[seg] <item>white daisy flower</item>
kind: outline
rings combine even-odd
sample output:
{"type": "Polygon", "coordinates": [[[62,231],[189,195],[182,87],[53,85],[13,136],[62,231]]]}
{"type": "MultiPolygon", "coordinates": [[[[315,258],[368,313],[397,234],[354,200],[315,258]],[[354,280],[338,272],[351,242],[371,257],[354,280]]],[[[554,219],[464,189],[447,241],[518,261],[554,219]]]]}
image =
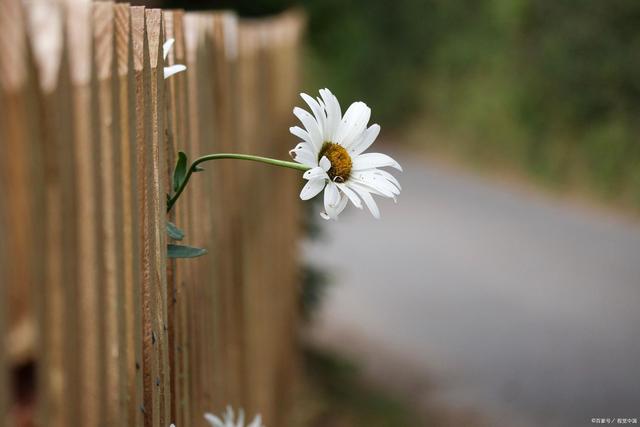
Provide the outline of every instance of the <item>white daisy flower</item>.
{"type": "MultiPolygon", "coordinates": [[[[204,416],[205,420],[213,427],[245,427],[244,423],[244,412],[241,408],[239,411],[237,421],[235,419],[234,413],[233,409],[228,405],[223,419],[220,418],[210,413],[205,413],[204,416]]],[[[252,422],[248,425],[246,427],[263,427],[260,415],[257,415],[252,422]]]]}
{"type": "Polygon", "coordinates": [[[313,115],[297,106],[293,111],[304,127],[291,127],[289,132],[303,140],[290,153],[294,161],[312,167],[302,175],[307,181],[300,194],[302,200],[311,199],[324,189],[324,211],[320,215],[326,219],[337,219],[349,200],[358,208],[362,208],[363,201],[375,218],[380,218],[379,209],[371,194],[395,199],[400,193],[401,187],[396,178],[386,171],[378,168],[385,167],[393,167],[401,171],[401,166],[393,159],[387,155],[378,153],[364,153],[376,139],[380,131],[380,127],[377,123],[367,127],[372,112],[364,102],[354,102],[342,116],[338,99],[327,89],[319,90],[321,96],[315,99],[303,92],[301,96],[311,109],[313,115]]]}
{"type": "MultiPolygon", "coordinates": [[[[166,79],[173,75],[186,70],[186,66],[182,64],[177,64],[173,65],[164,67],[164,79],[166,79]]],[[[163,45],[163,56],[165,63],[176,39],[172,38],[166,41],[163,45]]]]}

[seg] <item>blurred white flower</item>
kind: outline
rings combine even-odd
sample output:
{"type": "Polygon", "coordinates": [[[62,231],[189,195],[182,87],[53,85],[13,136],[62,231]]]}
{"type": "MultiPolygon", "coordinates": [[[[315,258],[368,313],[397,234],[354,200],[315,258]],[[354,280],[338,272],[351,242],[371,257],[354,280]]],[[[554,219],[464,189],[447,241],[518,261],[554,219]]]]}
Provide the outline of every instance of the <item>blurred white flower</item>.
{"type": "MultiPolygon", "coordinates": [[[[244,412],[241,408],[239,411],[237,421],[234,421],[235,418],[233,409],[228,405],[223,420],[214,415],[210,413],[205,413],[204,416],[205,420],[213,427],[245,427],[244,420],[244,412]]],[[[257,415],[252,422],[248,425],[246,427],[264,427],[262,424],[260,415],[257,415]]]]}
{"type": "MultiPolygon", "coordinates": [[[[175,74],[186,70],[186,66],[182,64],[177,64],[173,65],[164,67],[164,80],[175,74]]],[[[166,41],[163,45],[163,56],[165,63],[170,51],[175,43],[175,39],[171,38],[166,41]]]]}
{"type": "Polygon", "coordinates": [[[309,200],[324,190],[324,211],[320,215],[326,219],[336,219],[350,200],[357,208],[362,208],[363,201],[375,218],[380,218],[379,209],[371,194],[395,199],[400,193],[401,187],[397,179],[388,172],[377,168],[386,167],[393,167],[401,171],[401,166],[393,159],[387,155],[378,153],[364,153],[376,139],[380,131],[380,127],[377,123],[367,127],[372,112],[364,102],[354,102],[343,115],[337,98],[327,89],[321,89],[319,97],[315,99],[303,92],[301,96],[311,109],[313,115],[297,106],[293,111],[304,127],[291,127],[289,132],[303,140],[289,153],[296,162],[312,167],[302,175],[308,181],[300,193],[300,199],[309,200]]]}

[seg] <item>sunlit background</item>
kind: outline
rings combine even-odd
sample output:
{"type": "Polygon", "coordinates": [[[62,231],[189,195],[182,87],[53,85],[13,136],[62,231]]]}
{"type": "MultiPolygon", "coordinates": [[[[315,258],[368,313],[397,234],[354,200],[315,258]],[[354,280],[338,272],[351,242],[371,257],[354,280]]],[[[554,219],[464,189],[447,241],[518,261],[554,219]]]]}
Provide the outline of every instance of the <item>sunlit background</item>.
{"type": "Polygon", "coordinates": [[[246,16],[268,15],[292,7],[305,8],[309,18],[304,56],[307,92],[328,86],[344,104],[361,99],[373,109],[372,119],[383,127],[377,150],[390,152],[406,169],[399,177],[404,187],[398,205],[382,202],[382,219],[377,221],[351,207],[337,223],[316,222],[303,248],[307,261],[303,295],[307,306],[310,375],[324,390],[308,410],[325,413],[318,426],[484,425],[499,426],[588,426],[601,418],[640,419],[640,229],[637,222],[640,194],[640,3],[636,0],[358,0],[156,2],[163,7],[231,8],[246,16]]]}

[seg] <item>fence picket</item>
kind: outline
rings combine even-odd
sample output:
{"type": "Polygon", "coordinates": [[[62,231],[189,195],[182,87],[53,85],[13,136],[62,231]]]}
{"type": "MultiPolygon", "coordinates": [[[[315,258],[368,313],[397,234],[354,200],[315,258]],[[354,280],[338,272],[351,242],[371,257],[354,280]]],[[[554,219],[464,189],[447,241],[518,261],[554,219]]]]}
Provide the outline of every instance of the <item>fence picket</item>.
{"type": "Polygon", "coordinates": [[[74,315],[78,318],[75,346],[78,350],[78,383],[76,389],[79,413],[76,425],[97,425],[103,416],[103,384],[101,377],[102,366],[100,360],[102,354],[100,320],[103,312],[99,294],[102,284],[99,273],[100,259],[98,243],[99,239],[99,225],[97,214],[99,210],[97,194],[98,184],[98,162],[95,151],[95,134],[96,120],[94,96],[92,64],[93,45],[92,18],[93,13],[91,2],[69,2],[65,10],[66,14],[65,48],[68,53],[71,84],[69,96],[71,104],[72,125],[70,143],[70,156],[66,166],[75,169],[76,179],[72,187],[74,194],[78,220],[74,225],[77,250],[82,262],[75,261],[77,284],[77,308],[74,315]]]}
{"type": "Polygon", "coordinates": [[[259,20],[240,20],[231,12],[200,12],[164,11],[108,1],[66,0],[58,2],[5,0],[0,5],[0,143],[7,156],[0,156],[0,189],[6,196],[0,211],[0,345],[0,424],[27,423],[56,426],[143,425],[147,427],[203,425],[202,412],[220,412],[227,404],[262,413],[266,424],[281,424],[290,393],[290,377],[295,374],[296,268],[299,174],[266,166],[227,161],[209,164],[196,176],[172,213],[166,216],[165,204],[177,150],[187,151],[191,159],[215,151],[247,152],[282,158],[293,141],[286,133],[297,86],[297,56],[302,17],[296,12],[259,20]],[[167,217],[186,232],[185,243],[209,250],[205,257],[176,261],[167,260],[167,217]],[[162,44],[169,37],[177,40],[167,62],[187,64],[188,71],[164,80],[162,44]],[[25,398],[8,385],[9,377],[28,393],[25,398]]]}

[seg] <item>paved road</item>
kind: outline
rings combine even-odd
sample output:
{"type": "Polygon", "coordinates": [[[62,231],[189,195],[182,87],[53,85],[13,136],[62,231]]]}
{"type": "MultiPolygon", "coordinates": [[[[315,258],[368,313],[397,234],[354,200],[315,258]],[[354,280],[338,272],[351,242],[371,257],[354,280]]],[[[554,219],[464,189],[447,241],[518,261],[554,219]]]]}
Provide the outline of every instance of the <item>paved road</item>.
{"type": "MultiPolygon", "coordinates": [[[[356,339],[376,346],[359,350],[370,358],[381,348],[414,369],[416,376],[423,375],[435,381],[438,398],[454,406],[483,409],[493,417],[491,424],[507,426],[517,425],[571,426],[590,425],[592,417],[640,417],[640,227],[624,220],[522,191],[425,163],[405,154],[396,156],[406,170],[400,177],[404,188],[399,204],[382,203],[382,219],[378,221],[352,207],[338,222],[326,223],[326,239],[305,247],[306,255],[313,263],[329,267],[334,278],[315,332],[320,339],[352,352],[356,339]]],[[[386,366],[391,373],[398,367],[386,366]]]]}

